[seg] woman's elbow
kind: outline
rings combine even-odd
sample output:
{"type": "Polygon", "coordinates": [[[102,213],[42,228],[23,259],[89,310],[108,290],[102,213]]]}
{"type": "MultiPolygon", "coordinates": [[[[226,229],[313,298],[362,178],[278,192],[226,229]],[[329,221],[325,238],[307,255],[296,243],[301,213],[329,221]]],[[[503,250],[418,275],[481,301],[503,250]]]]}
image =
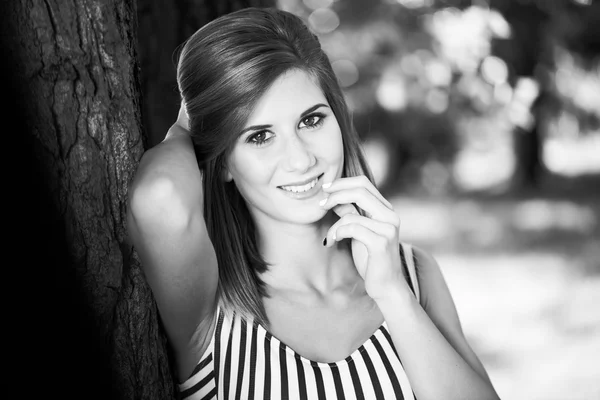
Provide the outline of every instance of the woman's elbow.
{"type": "Polygon", "coordinates": [[[129,197],[127,215],[128,221],[133,222],[138,229],[150,228],[163,229],[184,229],[188,226],[192,212],[187,206],[182,194],[177,190],[177,186],[171,177],[164,176],[153,176],[152,179],[143,179],[132,187],[129,193],[129,197]]]}

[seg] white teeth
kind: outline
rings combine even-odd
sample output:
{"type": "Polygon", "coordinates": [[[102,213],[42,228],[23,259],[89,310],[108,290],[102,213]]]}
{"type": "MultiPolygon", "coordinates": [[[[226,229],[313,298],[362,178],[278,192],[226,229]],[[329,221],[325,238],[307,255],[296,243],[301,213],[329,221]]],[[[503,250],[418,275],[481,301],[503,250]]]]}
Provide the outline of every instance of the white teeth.
{"type": "Polygon", "coordinates": [[[313,188],[316,184],[318,180],[318,178],[315,179],[306,185],[298,186],[281,186],[281,188],[287,191],[293,192],[296,193],[300,193],[305,192],[313,188]]]}

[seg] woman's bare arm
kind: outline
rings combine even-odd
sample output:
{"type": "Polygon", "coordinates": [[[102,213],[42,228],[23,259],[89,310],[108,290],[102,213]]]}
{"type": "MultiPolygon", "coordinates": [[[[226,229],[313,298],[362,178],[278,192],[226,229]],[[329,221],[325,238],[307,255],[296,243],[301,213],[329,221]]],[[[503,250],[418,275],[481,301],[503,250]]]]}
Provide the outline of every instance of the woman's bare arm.
{"type": "Polygon", "coordinates": [[[418,273],[421,290],[421,303],[428,316],[452,346],[463,358],[487,383],[492,384],[488,375],[483,365],[467,341],[463,332],[456,307],[448,287],[438,264],[433,257],[421,249],[413,246],[414,255],[419,269],[418,273]]]}
{"type": "Polygon", "coordinates": [[[390,295],[389,300],[378,303],[389,327],[391,336],[401,358],[416,395],[420,399],[458,399],[495,400],[499,399],[483,366],[465,339],[454,303],[436,261],[425,252],[417,248],[412,248],[418,263],[418,275],[421,292],[420,305],[410,291],[402,290],[390,295]]]}
{"type": "Polygon", "coordinates": [[[129,191],[129,204],[127,218],[129,237],[141,260],[144,273],[153,293],[171,345],[175,351],[179,377],[182,381],[190,374],[209,341],[213,323],[218,275],[216,256],[207,232],[203,214],[201,175],[197,163],[189,134],[180,126],[182,114],[179,120],[170,129],[164,141],[146,152],[143,156],[129,191]]]}

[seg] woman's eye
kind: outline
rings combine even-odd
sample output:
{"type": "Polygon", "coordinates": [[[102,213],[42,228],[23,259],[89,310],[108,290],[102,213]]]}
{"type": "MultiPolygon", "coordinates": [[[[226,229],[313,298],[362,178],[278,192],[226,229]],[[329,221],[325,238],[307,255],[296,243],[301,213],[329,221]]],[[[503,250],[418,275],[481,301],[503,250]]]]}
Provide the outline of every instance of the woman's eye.
{"type": "Polygon", "coordinates": [[[309,129],[314,128],[322,124],[324,120],[324,115],[320,114],[314,114],[306,117],[301,121],[300,128],[301,128],[305,127],[309,129]]]}
{"type": "Polygon", "coordinates": [[[265,131],[261,131],[253,134],[248,137],[247,142],[250,143],[260,146],[264,144],[270,140],[271,138],[269,132],[265,131]]]}

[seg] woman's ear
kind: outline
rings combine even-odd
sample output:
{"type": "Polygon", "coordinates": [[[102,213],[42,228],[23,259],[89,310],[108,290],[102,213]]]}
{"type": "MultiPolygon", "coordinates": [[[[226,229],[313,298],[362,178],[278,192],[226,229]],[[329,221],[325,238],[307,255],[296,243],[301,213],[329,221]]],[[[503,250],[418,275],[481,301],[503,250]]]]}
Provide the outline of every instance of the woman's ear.
{"type": "Polygon", "coordinates": [[[226,182],[230,182],[234,179],[233,178],[227,167],[223,172],[222,175],[222,179],[226,182]]]}
{"type": "Polygon", "coordinates": [[[230,182],[234,179],[230,171],[229,159],[228,161],[228,159],[221,165],[220,172],[221,178],[223,182],[230,182]]]}

